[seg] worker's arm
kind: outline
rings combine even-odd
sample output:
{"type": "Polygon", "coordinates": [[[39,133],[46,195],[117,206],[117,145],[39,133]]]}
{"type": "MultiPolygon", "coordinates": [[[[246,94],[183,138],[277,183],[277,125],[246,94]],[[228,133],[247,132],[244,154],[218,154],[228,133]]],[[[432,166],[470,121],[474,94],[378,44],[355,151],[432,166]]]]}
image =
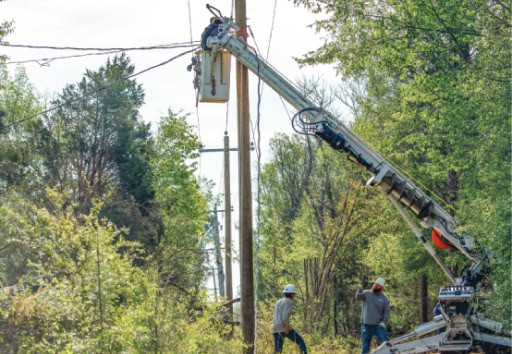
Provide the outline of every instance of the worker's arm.
{"type": "Polygon", "coordinates": [[[357,287],[355,295],[355,300],[365,300],[365,296],[362,285],[360,283],[357,287]]]}
{"type": "Polygon", "coordinates": [[[388,321],[389,321],[390,307],[389,299],[386,296],[386,301],[384,309],[383,317],[381,321],[381,323],[384,323],[384,325],[387,325],[388,321]]]}

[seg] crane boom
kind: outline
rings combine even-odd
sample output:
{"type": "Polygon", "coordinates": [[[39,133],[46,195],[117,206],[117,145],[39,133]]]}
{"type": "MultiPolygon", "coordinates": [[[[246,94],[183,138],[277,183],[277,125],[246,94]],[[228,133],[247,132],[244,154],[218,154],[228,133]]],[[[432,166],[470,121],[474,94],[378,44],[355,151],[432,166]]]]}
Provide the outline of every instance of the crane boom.
{"type": "MultiPolygon", "coordinates": [[[[225,49],[230,52],[233,56],[301,113],[308,119],[308,126],[313,128],[314,134],[330,145],[334,149],[347,155],[348,159],[362,166],[371,173],[371,177],[368,181],[368,186],[379,186],[386,193],[392,196],[420,219],[423,227],[429,229],[437,229],[448,243],[466,256],[472,263],[471,268],[473,273],[480,272],[481,257],[477,252],[476,246],[473,238],[463,232],[457,233],[459,222],[433,199],[360,138],[333,115],[315,104],[302,94],[299,89],[250,48],[242,38],[233,35],[233,30],[237,30],[236,24],[226,19],[219,27],[218,35],[207,38],[207,42],[213,51],[225,49]]],[[[474,278],[477,274],[470,274],[474,278]]],[[[464,281],[468,282],[469,276],[464,281]]]]}

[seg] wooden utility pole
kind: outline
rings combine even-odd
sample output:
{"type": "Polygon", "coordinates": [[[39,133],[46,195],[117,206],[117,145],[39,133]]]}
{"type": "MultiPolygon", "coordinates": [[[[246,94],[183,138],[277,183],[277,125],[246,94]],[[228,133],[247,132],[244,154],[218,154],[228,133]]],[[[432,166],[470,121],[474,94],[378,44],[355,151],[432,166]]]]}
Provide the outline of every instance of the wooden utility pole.
{"type": "MultiPolygon", "coordinates": [[[[214,297],[216,300],[218,295],[217,288],[217,283],[215,274],[215,270],[213,266],[211,269],[213,279],[214,293],[214,297]]],[[[209,262],[209,257],[208,260],[209,262]]]]}
{"type": "MultiPolygon", "coordinates": [[[[238,144],[239,150],[239,197],[240,203],[239,218],[240,240],[240,252],[241,260],[240,264],[241,284],[241,322],[244,341],[248,346],[244,352],[248,354],[254,352],[255,326],[253,262],[252,245],[252,200],[251,177],[250,154],[250,129],[248,89],[248,69],[237,59],[236,65],[237,91],[238,144]]],[[[235,19],[240,28],[239,36],[247,41],[247,34],[246,5],[245,0],[235,0],[235,19]]]]}
{"type": "Polygon", "coordinates": [[[221,297],[225,297],[224,277],[225,279],[224,272],[222,262],[221,248],[219,231],[218,212],[217,208],[217,204],[215,204],[214,209],[214,214],[211,219],[212,230],[211,235],[213,235],[215,248],[215,260],[217,271],[218,276],[219,294],[221,297]]]}
{"type": "MultiPolygon", "coordinates": [[[[229,137],[226,130],[224,137],[224,192],[225,196],[224,200],[225,218],[225,262],[226,284],[226,296],[228,301],[233,300],[232,277],[232,256],[231,245],[232,241],[231,230],[231,208],[230,185],[230,160],[229,137]]],[[[233,309],[232,304],[228,306],[229,310],[230,319],[232,319],[233,309]]]]}
{"type": "MultiPolygon", "coordinates": [[[[229,148],[229,137],[225,131],[224,142],[224,148],[212,148],[208,149],[204,148],[200,149],[200,153],[215,152],[224,152],[224,165],[225,209],[226,214],[225,231],[225,259],[226,289],[226,297],[231,301],[233,298],[232,273],[232,256],[231,211],[230,172],[230,152],[233,151],[238,152],[239,148],[229,148]]],[[[231,317],[232,319],[232,302],[228,306],[231,317]]],[[[256,150],[251,142],[250,149],[251,151],[256,150]]],[[[220,210],[216,211],[220,213],[220,210]]]]}

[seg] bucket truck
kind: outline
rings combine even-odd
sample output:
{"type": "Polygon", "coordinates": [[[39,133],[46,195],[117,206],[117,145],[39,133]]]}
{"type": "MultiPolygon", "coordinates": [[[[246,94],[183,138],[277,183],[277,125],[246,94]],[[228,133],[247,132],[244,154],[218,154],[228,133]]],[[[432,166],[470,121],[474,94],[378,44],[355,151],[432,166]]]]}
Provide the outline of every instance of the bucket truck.
{"type": "Polygon", "coordinates": [[[459,231],[459,222],[428,195],[363,141],[332,114],[317,106],[302,94],[297,87],[282,75],[248,45],[239,27],[232,19],[223,16],[217,8],[206,5],[219,25],[211,35],[203,37],[202,50],[198,51],[194,69],[196,75],[195,86],[199,93],[199,102],[227,102],[229,93],[229,56],[233,56],[281,96],[297,110],[293,120],[307,134],[311,134],[327,143],[331,148],[346,155],[349,160],[365,168],[371,176],[367,182],[369,187],[379,187],[400,213],[427,251],[436,261],[448,279],[449,284],[439,290],[438,299],[441,305],[441,315],[436,316],[433,321],[419,326],[411,333],[382,344],[374,353],[468,353],[482,347],[494,347],[492,354],[501,351],[509,353],[512,343],[510,336],[502,333],[502,324],[487,318],[473,307],[475,297],[484,276],[484,264],[488,256],[485,248],[477,245],[474,239],[463,231],[459,231]],[[413,216],[419,220],[420,226],[433,232],[433,237],[440,243],[461,253],[470,261],[470,265],[459,275],[453,274],[437,254],[433,246],[426,240],[413,216]],[[444,327],[443,333],[410,341],[415,337],[424,336],[444,327]]]}

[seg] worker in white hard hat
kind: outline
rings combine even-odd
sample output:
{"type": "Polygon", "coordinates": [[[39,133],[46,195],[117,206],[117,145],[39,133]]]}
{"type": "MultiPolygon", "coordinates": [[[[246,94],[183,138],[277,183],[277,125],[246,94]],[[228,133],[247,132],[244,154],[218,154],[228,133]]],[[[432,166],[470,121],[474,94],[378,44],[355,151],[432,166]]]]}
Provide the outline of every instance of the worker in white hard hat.
{"type": "Polygon", "coordinates": [[[274,345],[275,353],[282,353],[285,337],[296,343],[299,347],[301,352],[307,354],[307,348],[303,339],[295,329],[290,324],[290,319],[292,312],[296,290],[294,285],[289,284],[285,286],[283,291],[284,297],[276,302],[274,312],[274,321],[272,331],[273,329],[274,345]]]}
{"type": "Polygon", "coordinates": [[[210,19],[210,24],[206,27],[201,35],[201,48],[204,50],[211,50],[208,46],[207,41],[208,37],[213,36],[217,36],[219,32],[219,25],[222,24],[222,20],[218,17],[215,16],[210,19]]]}
{"type": "Polygon", "coordinates": [[[354,299],[362,301],[361,331],[362,347],[362,354],[366,354],[370,352],[371,341],[374,336],[376,336],[379,342],[389,341],[386,328],[389,319],[390,307],[389,299],[383,292],[385,281],[384,279],[379,277],[375,282],[370,290],[363,290],[362,284],[358,285],[354,299]]]}

